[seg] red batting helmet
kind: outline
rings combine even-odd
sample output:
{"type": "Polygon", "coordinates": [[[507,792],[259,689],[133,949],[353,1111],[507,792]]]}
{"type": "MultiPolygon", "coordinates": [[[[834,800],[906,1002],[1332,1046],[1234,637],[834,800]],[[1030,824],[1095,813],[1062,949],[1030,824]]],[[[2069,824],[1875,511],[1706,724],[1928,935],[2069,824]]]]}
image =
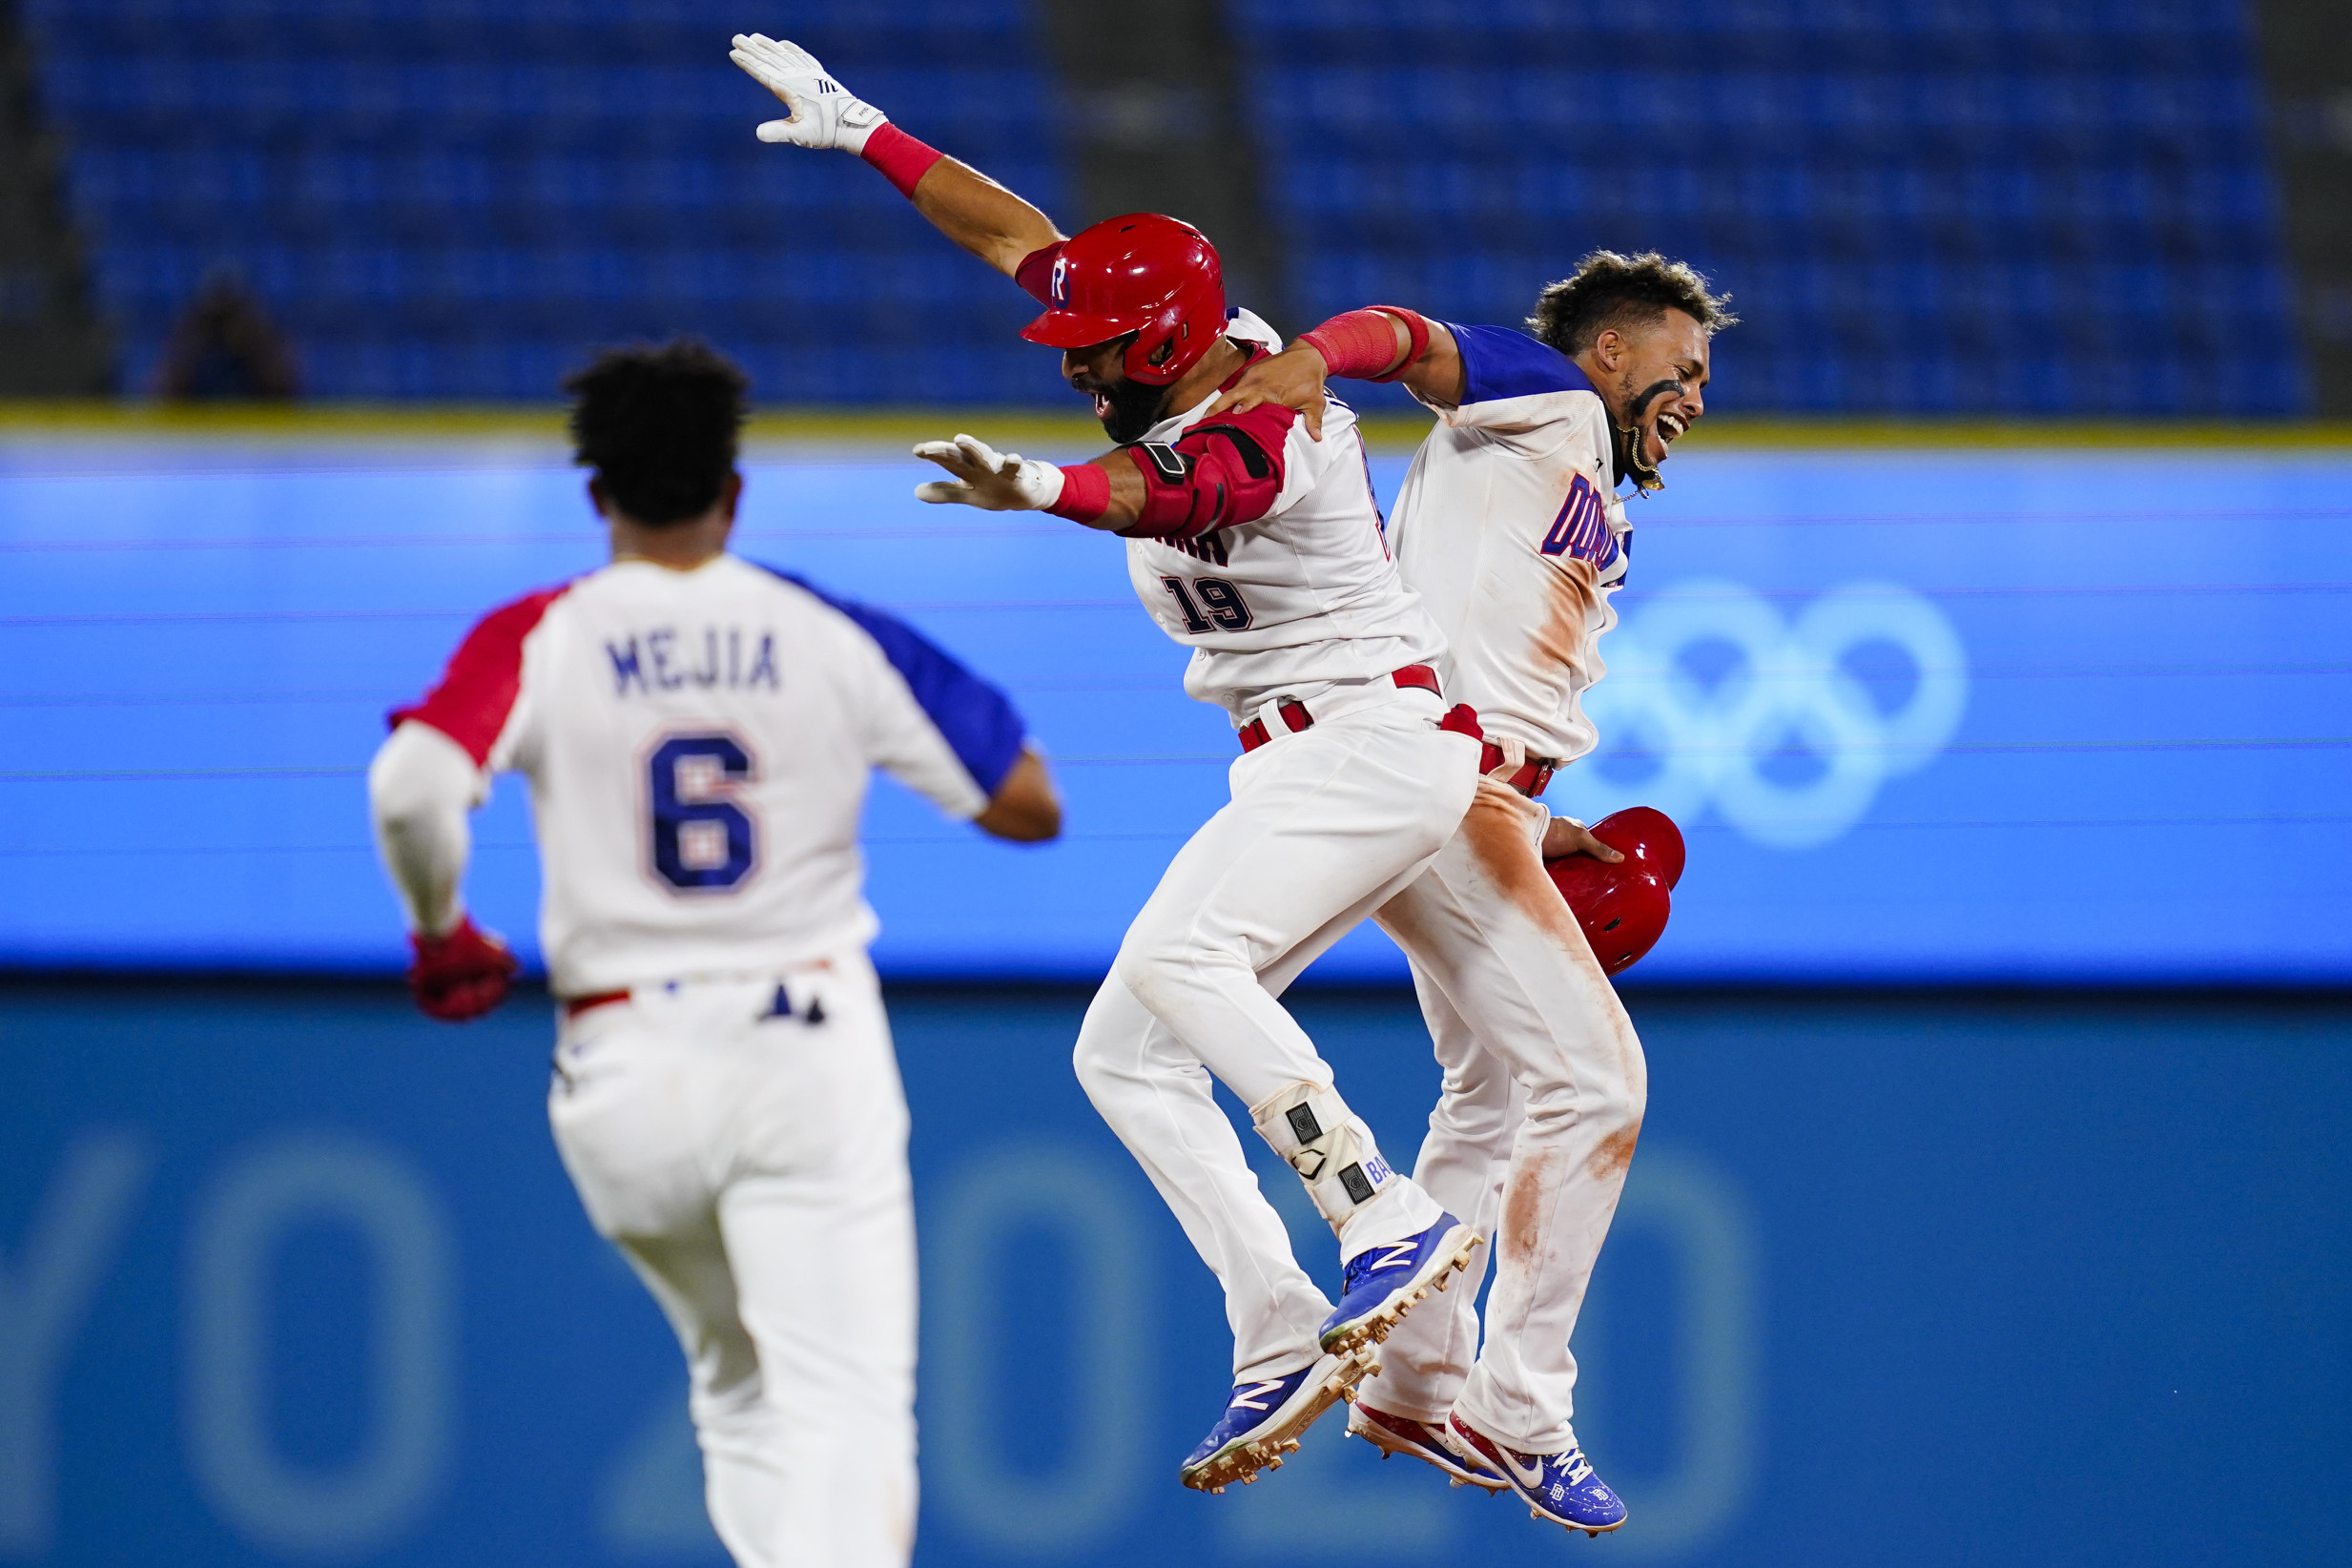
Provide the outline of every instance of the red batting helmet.
{"type": "Polygon", "coordinates": [[[1223,333],[1226,312],[1220,259],[1209,240],[1192,226],[1160,215],[1135,214],[1104,219],[1065,241],[1049,274],[1051,307],[1021,332],[1023,340],[1062,349],[1083,348],[1133,333],[1136,337],[1124,355],[1124,371],[1130,380],[1153,385],[1172,384],[1201,360],[1223,333]]]}
{"type": "Polygon", "coordinates": [[[1682,838],[1671,819],[1652,808],[1631,808],[1602,819],[1590,830],[1595,836],[1626,857],[1614,865],[1587,856],[1574,856],[1548,863],[1546,870],[1574,913],[1605,974],[1615,976],[1645,955],[1663,933],[1670,911],[1669,890],[1679,881],[1684,859],[1682,838]]]}

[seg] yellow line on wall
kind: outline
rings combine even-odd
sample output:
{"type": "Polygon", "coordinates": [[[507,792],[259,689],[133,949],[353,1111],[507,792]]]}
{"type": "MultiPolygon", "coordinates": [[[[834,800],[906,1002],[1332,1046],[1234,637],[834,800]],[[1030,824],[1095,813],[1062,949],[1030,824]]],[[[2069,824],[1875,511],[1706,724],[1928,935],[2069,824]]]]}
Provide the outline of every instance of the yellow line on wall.
{"type": "MultiPolygon", "coordinates": [[[[564,441],[564,412],[556,405],[511,405],[316,403],[282,405],[0,401],[0,442],[48,438],[317,442],[564,441]]],[[[2054,422],[1732,418],[1709,419],[1688,437],[1683,450],[2049,448],[2352,448],[2352,423],[2054,422]]],[[[1103,447],[1100,426],[1084,416],[1032,407],[836,408],[779,407],[754,414],[745,434],[754,444],[894,445],[968,429],[1001,446],[1031,445],[1061,452],[1103,447]]],[[[1362,422],[1369,444],[1382,451],[1409,450],[1428,431],[1429,421],[1415,416],[1374,415],[1362,422]]]]}

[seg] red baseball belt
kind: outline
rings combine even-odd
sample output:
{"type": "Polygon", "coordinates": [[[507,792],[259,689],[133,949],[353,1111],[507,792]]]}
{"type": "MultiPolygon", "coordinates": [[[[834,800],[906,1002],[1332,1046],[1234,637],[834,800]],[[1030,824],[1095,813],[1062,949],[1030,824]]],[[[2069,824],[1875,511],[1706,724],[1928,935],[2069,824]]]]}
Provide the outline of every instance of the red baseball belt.
{"type": "Polygon", "coordinates": [[[568,1019],[606,1005],[629,1001],[631,998],[631,991],[621,989],[589,994],[568,999],[563,1002],[565,1016],[568,1019]]]}
{"type": "MultiPolygon", "coordinates": [[[[1558,758],[1529,757],[1519,769],[1503,781],[1507,786],[1531,798],[1542,796],[1559,765],[1558,758]]],[[[1489,741],[1483,744],[1480,765],[1481,774],[1491,774],[1505,761],[1505,753],[1496,743],[1489,741]]]]}
{"type": "MultiPolygon", "coordinates": [[[[1426,665],[1414,664],[1393,671],[1389,677],[1396,687],[1425,690],[1443,698],[1441,687],[1435,671],[1426,665]]],[[[1293,700],[1283,700],[1277,707],[1276,712],[1290,732],[1302,732],[1313,726],[1315,719],[1304,704],[1293,700]]],[[[1267,744],[1273,736],[1264,718],[1257,718],[1239,728],[1238,736],[1244,753],[1267,744]]],[[[1459,704],[1440,723],[1441,728],[1482,738],[1474,711],[1459,704]]]]}

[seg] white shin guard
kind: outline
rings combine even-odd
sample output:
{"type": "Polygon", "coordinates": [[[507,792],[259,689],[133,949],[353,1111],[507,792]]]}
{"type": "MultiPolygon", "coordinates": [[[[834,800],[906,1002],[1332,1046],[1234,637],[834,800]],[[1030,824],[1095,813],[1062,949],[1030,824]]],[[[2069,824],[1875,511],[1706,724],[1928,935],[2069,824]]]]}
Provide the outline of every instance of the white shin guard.
{"type": "Polygon", "coordinates": [[[1368,1125],[1351,1112],[1334,1091],[1302,1082],[1251,1108],[1256,1132],[1300,1175],[1316,1207],[1337,1236],[1355,1212],[1400,1180],[1379,1154],[1368,1125]]]}

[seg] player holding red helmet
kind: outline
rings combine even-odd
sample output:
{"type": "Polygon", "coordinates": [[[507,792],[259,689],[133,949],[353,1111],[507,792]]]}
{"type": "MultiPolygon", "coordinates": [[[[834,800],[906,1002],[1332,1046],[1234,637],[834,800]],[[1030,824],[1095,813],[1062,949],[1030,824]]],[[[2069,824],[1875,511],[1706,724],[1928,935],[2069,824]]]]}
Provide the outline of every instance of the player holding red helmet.
{"type": "Polygon", "coordinates": [[[1022,336],[1063,350],[1063,371],[1123,449],[1067,467],[999,454],[970,435],[917,448],[953,477],[920,487],[924,500],[1052,513],[1125,536],[1132,585],[1165,631],[1193,649],[1186,691],[1227,709],[1246,754],[1232,768],[1232,798],[1179,853],[1132,926],[1082,1029],[1075,1061],[1083,1083],[1223,1281],[1236,1341],[1233,1392],[1223,1417],[1179,1469],[1185,1484],[1214,1492],[1270,1464],[1370,1367],[1370,1352],[1412,1306],[1467,1264],[1482,1239],[1383,1162],[1368,1126],[1344,1104],[1313,1044],[1275,999],[1309,961],[1417,876],[1456,829],[1476,787],[1477,727],[1467,708],[1448,712],[1430,665],[1444,645],[1390,557],[1351,414],[1333,404],[1315,441],[1279,405],[1204,423],[1219,389],[1281,340],[1254,315],[1227,311],[1214,249],[1190,226],[1147,214],[1113,218],[1066,240],[1035,206],[897,130],[793,45],[739,36],[734,60],[793,107],[793,118],[760,127],[762,138],[853,152],[876,166],[952,239],[1020,282],[1048,307],[1022,336]],[[1345,1270],[1335,1308],[1299,1268],[1211,1087],[1211,1073],[1249,1107],[1258,1132],[1297,1172],[1338,1238],[1345,1270]]]}
{"type": "Polygon", "coordinates": [[[1401,565],[1450,637],[1450,677],[1477,704],[1490,736],[1480,792],[1454,842],[1378,918],[1406,949],[1446,1078],[1414,1173],[1435,1195],[1498,1236],[1482,1341],[1468,1293],[1406,1324],[1351,1415],[1350,1428],[1388,1451],[1417,1455],[1462,1481],[1516,1491],[1542,1517],[1595,1533],[1621,1525],[1625,1509],[1584,1460],[1571,1426],[1577,1368],[1567,1344],[1633,1153],[1646,1102],[1646,1066],[1630,1020],[1607,980],[1662,922],[1665,890],[1681,873],[1680,837],[1658,813],[1627,812],[1599,826],[1633,861],[1571,819],[1550,817],[1539,799],[1555,770],[1589,753],[1597,740],[1580,696],[1604,672],[1599,650],[1631,556],[1620,482],[1654,490],[1670,444],[1702,413],[1712,332],[1733,320],[1695,272],[1659,258],[1600,253],[1544,293],[1528,334],[1497,327],[1449,325],[1391,305],[1334,317],[1245,375],[1210,417],[1276,401],[1313,419],[1327,373],[1399,382],[1440,417],[1407,475],[1393,527],[1401,565]],[[1558,894],[1581,904],[1603,918],[1580,931],[1558,894]]]}

